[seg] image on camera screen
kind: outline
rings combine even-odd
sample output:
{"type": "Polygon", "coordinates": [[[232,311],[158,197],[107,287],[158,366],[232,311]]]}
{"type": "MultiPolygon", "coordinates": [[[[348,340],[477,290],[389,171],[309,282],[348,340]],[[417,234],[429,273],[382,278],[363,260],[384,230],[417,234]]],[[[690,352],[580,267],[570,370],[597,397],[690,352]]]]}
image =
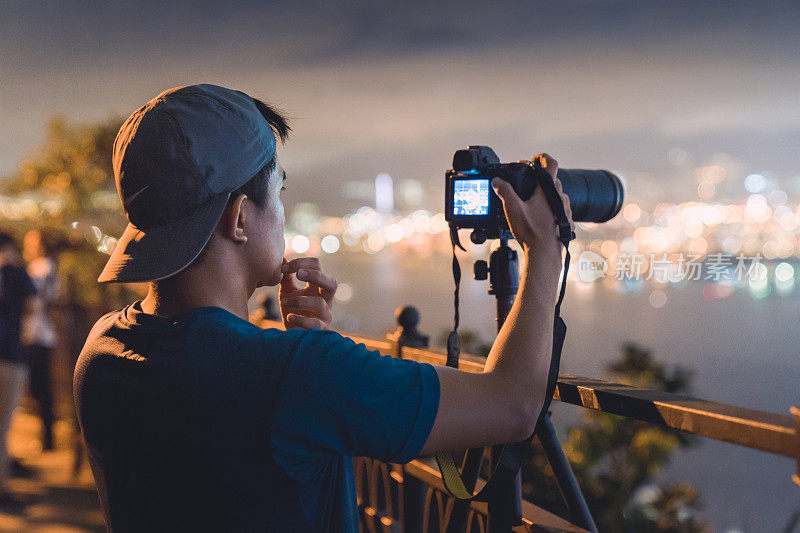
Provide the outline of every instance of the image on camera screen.
{"type": "Polygon", "coordinates": [[[453,203],[453,215],[489,215],[489,179],[469,179],[467,180],[458,180],[454,181],[453,203]]]}

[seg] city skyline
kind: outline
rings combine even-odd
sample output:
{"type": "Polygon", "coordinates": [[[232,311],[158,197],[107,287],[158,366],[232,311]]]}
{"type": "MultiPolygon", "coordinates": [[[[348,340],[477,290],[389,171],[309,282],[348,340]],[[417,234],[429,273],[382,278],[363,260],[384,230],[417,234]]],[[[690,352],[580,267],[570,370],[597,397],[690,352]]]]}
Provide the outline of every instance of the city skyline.
{"type": "Polygon", "coordinates": [[[175,85],[208,81],[239,88],[277,104],[293,117],[294,134],[279,153],[293,176],[285,196],[289,204],[305,201],[320,204],[327,214],[344,215],[364,203],[349,192],[371,184],[375,176],[385,171],[399,183],[413,179],[423,186],[423,207],[433,209],[441,204],[443,174],[455,149],[474,143],[491,144],[505,162],[548,150],[566,167],[608,168],[626,176],[630,195],[670,201],[691,201],[693,167],[726,159],[739,169],[735,181],[755,172],[774,172],[790,195],[800,195],[800,158],[795,148],[800,140],[800,60],[794,52],[800,42],[792,27],[800,12],[791,2],[772,3],[768,9],[712,2],[659,5],[628,2],[523,4],[507,1],[488,11],[478,3],[410,7],[336,3],[316,9],[286,3],[267,9],[254,3],[224,9],[209,2],[176,4],[162,8],[149,4],[42,8],[14,1],[2,23],[3,85],[0,91],[0,177],[13,173],[20,160],[41,141],[48,118],[59,114],[80,123],[125,116],[164,89],[175,85]],[[686,152],[685,164],[675,165],[668,156],[675,148],[686,152]]]}

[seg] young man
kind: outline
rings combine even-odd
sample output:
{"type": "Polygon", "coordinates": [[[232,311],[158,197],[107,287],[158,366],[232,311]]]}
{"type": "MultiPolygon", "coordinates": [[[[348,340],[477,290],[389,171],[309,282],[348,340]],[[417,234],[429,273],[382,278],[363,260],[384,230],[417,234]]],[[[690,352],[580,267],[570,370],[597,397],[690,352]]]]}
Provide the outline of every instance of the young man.
{"type": "MultiPolygon", "coordinates": [[[[102,318],[91,331],[74,373],[76,402],[107,523],[113,531],[358,531],[352,455],[403,463],[421,454],[520,440],[530,434],[543,403],[552,342],[553,312],[562,254],[552,215],[540,190],[527,203],[520,200],[506,182],[496,184],[516,239],[522,244],[526,261],[516,301],[481,375],[382,356],[329,330],[336,280],[323,273],[317,258],[284,259],[284,213],[279,192],[286,176],[276,157],[276,135],[284,140],[290,127],[273,109],[243,93],[208,84],[169,89],[135,112],[123,125],[114,144],[113,165],[119,193],[130,222],[98,281],[150,281],[145,299],[102,318]],[[279,285],[284,330],[262,330],[246,321],[248,298],[258,286],[279,285]]],[[[541,163],[555,177],[556,161],[542,154],[541,163]]]]}

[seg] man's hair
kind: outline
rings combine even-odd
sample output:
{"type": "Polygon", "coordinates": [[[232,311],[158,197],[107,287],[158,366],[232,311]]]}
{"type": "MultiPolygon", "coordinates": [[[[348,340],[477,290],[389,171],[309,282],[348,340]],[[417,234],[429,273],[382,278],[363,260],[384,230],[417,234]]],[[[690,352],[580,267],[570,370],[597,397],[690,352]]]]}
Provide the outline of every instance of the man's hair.
{"type": "Polygon", "coordinates": [[[15,250],[19,249],[16,241],[12,235],[8,233],[0,231],[0,250],[8,248],[12,248],[15,250]]]}
{"type": "MultiPolygon", "coordinates": [[[[276,159],[272,158],[246,183],[231,193],[230,200],[233,200],[241,194],[246,195],[249,200],[254,202],[260,207],[265,207],[267,198],[269,182],[269,178],[276,165],[276,159]]],[[[287,119],[276,109],[259,100],[254,98],[254,102],[257,108],[268,122],[271,129],[282,142],[285,142],[291,130],[287,119]]]]}

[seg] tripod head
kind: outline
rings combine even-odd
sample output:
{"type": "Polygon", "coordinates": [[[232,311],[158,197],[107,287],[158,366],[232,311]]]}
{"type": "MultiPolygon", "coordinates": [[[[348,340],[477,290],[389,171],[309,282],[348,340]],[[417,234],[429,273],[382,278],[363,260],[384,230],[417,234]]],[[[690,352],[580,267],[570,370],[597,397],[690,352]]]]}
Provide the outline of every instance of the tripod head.
{"type": "Polygon", "coordinates": [[[488,293],[495,296],[497,300],[497,328],[499,332],[509,313],[519,286],[518,255],[516,251],[509,247],[507,239],[500,239],[500,245],[491,252],[488,265],[485,260],[476,260],[473,266],[474,279],[479,280],[489,279],[489,288],[488,293]]]}

